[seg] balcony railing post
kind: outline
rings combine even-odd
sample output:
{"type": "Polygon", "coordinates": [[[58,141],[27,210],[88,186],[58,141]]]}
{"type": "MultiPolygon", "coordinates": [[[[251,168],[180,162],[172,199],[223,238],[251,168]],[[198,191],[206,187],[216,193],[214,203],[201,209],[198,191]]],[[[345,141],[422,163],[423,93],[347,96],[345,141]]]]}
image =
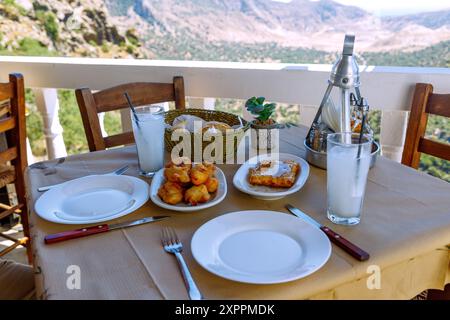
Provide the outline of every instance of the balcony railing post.
{"type": "Polygon", "coordinates": [[[30,165],[36,162],[36,160],[32,152],[32,151],[29,139],[27,137],[26,141],[27,159],[28,165],[30,165]]]}
{"type": "Polygon", "coordinates": [[[132,131],[131,118],[130,111],[127,109],[121,109],[120,112],[121,120],[122,132],[127,132],[132,131]]]}
{"type": "Polygon", "coordinates": [[[401,162],[401,161],[406,133],[409,112],[405,111],[391,110],[382,110],[381,116],[380,129],[380,137],[381,151],[382,155],[388,158],[397,162],[401,162]]]}
{"type": "Polygon", "coordinates": [[[204,97],[206,98],[200,97],[188,97],[187,100],[189,109],[190,108],[198,108],[210,110],[214,110],[215,108],[215,103],[216,99],[214,98],[204,97]]]}
{"type": "Polygon", "coordinates": [[[43,118],[44,126],[44,132],[46,143],[48,159],[58,158],[67,156],[67,153],[62,134],[63,130],[59,120],[59,108],[60,108],[56,89],[50,88],[38,88],[33,90],[35,95],[36,103],[37,107],[43,118]]]}
{"type": "Polygon", "coordinates": [[[215,98],[205,97],[203,103],[203,108],[209,110],[214,110],[215,108],[215,103],[216,99],[215,98]]]}
{"type": "Polygon", "coordinates": [[[102,134],[103,137],[109,136],[108,135],[106,131],[104,122],[105,118],[105,114],[106,113],[102,112],[98,114],[99,119],[100,127],[102,134]]]}

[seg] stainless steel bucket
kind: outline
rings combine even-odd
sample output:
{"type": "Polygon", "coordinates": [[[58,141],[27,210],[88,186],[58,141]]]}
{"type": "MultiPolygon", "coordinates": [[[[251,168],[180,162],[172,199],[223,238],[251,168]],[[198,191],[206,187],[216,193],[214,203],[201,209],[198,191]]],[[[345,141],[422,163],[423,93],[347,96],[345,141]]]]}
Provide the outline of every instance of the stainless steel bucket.
{"type": "MultiPolygon", "coordinates": [[[[326,152],[318,152],[312,149],[307,145],[306,140],[304,140],[304,144],[306,151],[306,160],[311,164],[315,166],[326,170],[327,168],[327,156],[326,152]]],[[[380,147],[378,143],[375,141],[373,141],[371,159],[370,168],[371,168],[375,165],[377,157],[380,151],[380,147]]]]}

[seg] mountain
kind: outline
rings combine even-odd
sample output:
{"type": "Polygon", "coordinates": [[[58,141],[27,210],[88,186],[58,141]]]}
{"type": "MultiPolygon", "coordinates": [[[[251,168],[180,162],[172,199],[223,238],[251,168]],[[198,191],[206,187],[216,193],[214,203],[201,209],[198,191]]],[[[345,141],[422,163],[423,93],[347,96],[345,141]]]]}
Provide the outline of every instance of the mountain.
{"type": "Polygon", "coordinates": [[[267,0],[57,0],[1,0],[0,5],[0,54],[27,54],[127,58],[201,59],[245,61],[273,61],[273,56],[287,56],[302,51],[301,55],[316,62],[331,60],[325,55],[316,51],[335,52],[341,49],[344,32],[356,33],[356,52],[414,52],[450,40],[450,10],[397,17],[377,17],[357,7],[342,5],[330,0],[313,1],[305,0],[293,0],[289,3],[267,0]],[[257,51],[274,53],[261,58],[257,51]]]}
{"type": "Polygon", "coordinates": [[[114,58],[132,58],[155,57],[150,51],[142,47],[135,30],[131,28],[120,30],[115,26],[103,0],[84,0],[80,1],[66,0],[1,0],[0,5],[0,54],[37,55],[80,56],[114,58]]]}
{"type": "Polygon", "coordinates": [[[126,26],[135,25],[142,38],[150,39],[160,36],[172,37],[176,39],[190,38],[194,41],[217,43],[221,42],[255,44],[266,43],[275,43],[281,46],[306,48],[329,51],[336,51],[342,46],[343,34],[347,32],[356,33],[359,51],[418,50],[450,39],[450,28],[448,12],[429,13],[425,16],[418,15],[390,18],[379,18],[357,7],[342,5],[330,0],[313,1],[305,0],[293,0],[289,3],[267,0],[127,0],[106,0],[106,5],[117,21],[118,25],[126,26]]]}
{"type": "Polygon", "coordinates": [[[432,12],[428,12],[417,14],[384,18],[382,21],[386,23],[387,27],[394,27],[394,30],[398,30],[409,25],[413,24],[425,27],[434,30],[444,27],[450,27],[450,10],[444,10],[446,11],[432,12]]]}

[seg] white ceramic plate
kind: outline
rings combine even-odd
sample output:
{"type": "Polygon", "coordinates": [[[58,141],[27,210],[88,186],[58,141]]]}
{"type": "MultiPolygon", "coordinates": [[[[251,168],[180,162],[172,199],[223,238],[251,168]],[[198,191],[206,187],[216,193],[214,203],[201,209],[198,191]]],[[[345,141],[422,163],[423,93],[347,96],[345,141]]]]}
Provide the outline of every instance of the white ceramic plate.
{"type": "Polygon", "coordinates": [[[205,203],[203,203],[193,206],[184,203],[180,203],[176,205],[171,205],[164,202],[161,199],[158,195],[158,190],[163,183],[165,183],[164,168],[160,170],[153,176],[152,181],[150,188],[150,197],[153,202],[158,206],[166,209],[183,212],[188,212],[197,211],[211,207],[221,202],[225,197],[227,193],[227,184],[225,176],[222,170],[221,170],[216,166],[215,176],[218,179],[219,185],[218,189],[215,193],[211,194],[211,199],[205,203]]]}
{"type": "Polygon", "coordinates": [[[291,154],[279,153],[279,160],[293,160],[300,164],[300,172],[297,176],[294,185],[290,188],[274,188],[266,186],[257,186],[251,185],[248,181],[248,173],[250,168],[255,168],[258,161],[269,159],[269,155],[263,155],[258,157],[254,157],[250,159],[243,164],[241,166],[235,174],[233,180],[234,186],[241,191],[259,199],[266,200],[275,200],[280,199],[301,189],[305,183],[309,175],[309,165],[305,160],[297,156],[291,154]]]}
{"type": "Polygon", "coordinates": [[[191,250],[194,258],[204,268],[214,274],[227,279],[240,282],[258,284],[269,284],[286,282],[302,278],[320,269],[329,259],[331,252],[331,244],[326,235],[319,229],[294,216],[285,213],[270,211],[258,211],[254,210],[235,212],[223,215],[209,221],[200,227],[195,233],[191,242],[191,250]]]}
{"type": "Polygon", "coordinates": [[[135,177],[120,175],[92,175],[72,180],[58,186],[54,187],[47,191],[39,198],[35,204],[35,210],[38,215],[44,219],[57,223],[66,224],[83,224],[96,223],[114,219],[133,212],[146,203],[149,197],[149,185],[144,181],[135,177]]]}

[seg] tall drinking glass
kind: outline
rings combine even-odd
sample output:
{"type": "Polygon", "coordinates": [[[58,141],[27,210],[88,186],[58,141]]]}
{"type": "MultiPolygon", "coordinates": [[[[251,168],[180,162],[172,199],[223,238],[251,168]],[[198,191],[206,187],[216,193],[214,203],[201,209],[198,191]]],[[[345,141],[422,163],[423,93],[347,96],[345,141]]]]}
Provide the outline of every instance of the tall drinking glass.
{"type": "Polygon", "coordinates": [[[163,168],[164,160],[164,141],[165,123],[163,114],[164,110],[162,107],[149,105],[150,106],[144,106],[136,107],[136,118],[131,110],[132,127],[137,148],[140,174],[144,176],[151,177],[159,170],[163,168]]]}
{"type": "Polygon", "coordinates": [[[363,135],[361,143],[359,143],[359,134],[351,133],[336,133],[328,135],[327,142],[327,216],[334,223],[346,225],[354,225],[359,223],[362,210],[367,178],[371,160],[372,138],[368,135],[363,135]]]}

